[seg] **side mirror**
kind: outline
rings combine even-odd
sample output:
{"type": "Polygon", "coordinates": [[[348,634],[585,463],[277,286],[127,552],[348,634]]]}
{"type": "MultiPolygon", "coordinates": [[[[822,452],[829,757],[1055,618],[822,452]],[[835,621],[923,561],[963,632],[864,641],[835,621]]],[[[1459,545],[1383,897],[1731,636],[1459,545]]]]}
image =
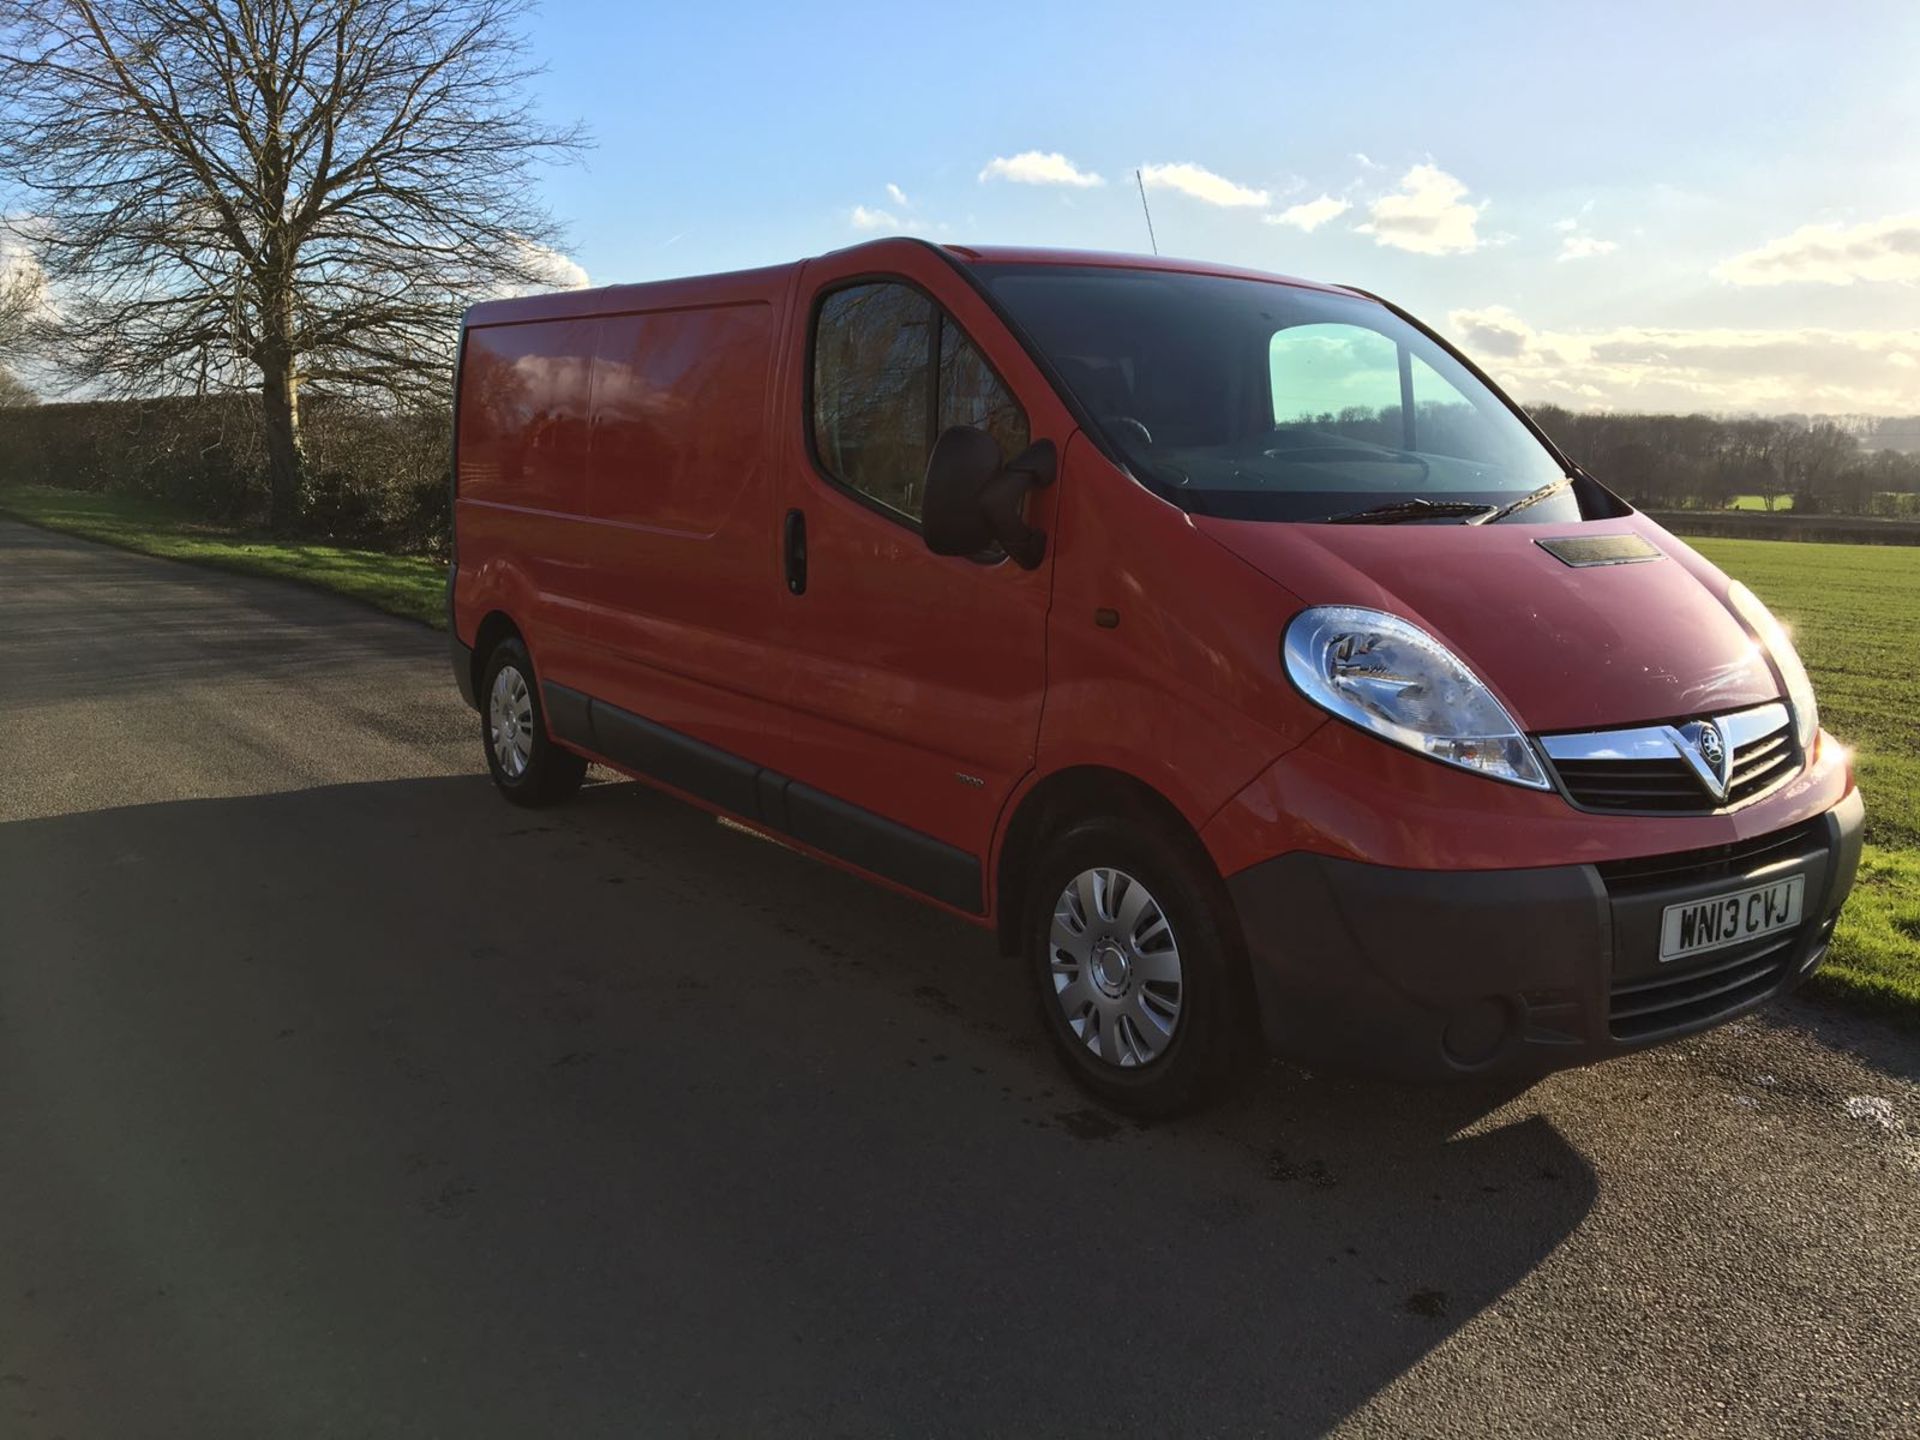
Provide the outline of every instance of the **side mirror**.
{"type": "Polygon", "coordinates": [[[1053,483],[1058,457],[1052,441],[1039,441],[1002,465],[998,443],[984,431],[968,426],[953,426],[940,434],[929,459],[923,489],[922,526],[925,543],[933,554],[974,557],[998,545],[1024,569],[1038,568],[1045,551],[1045,533],[1026,525],[1023,512],[1027,491],[1053,483]]]}

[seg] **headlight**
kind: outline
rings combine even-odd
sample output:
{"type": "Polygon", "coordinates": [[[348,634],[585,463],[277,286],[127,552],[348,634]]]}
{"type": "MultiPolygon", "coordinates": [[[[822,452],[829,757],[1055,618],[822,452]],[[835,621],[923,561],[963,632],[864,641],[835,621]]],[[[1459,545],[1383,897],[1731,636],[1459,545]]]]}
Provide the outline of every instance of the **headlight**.
{"type": "Polygon", "coordinates": [[[1492,777],[1538,789],[1552,788],[1533,749],[1495,696],[1458,658],[1418,627],[1388,613],[1357,607],[1334,606],[1305,609],[1289,624],[1282,647],[1289,676],[1308,698],[1332,714],[1423,755],[1492,777]]]}
{"type": "Polygon", "coordinates": [[[1759,638],[1769,653],[1786,687],[1788,700],[1794,717],[1796,738],[1803,754],[1809,754],[1818,728],[1817,704],[1811,682],[1786,629],[1743,582],[1733,581],[1728,590],[1727,600],[1734,612],[1759,638]]]}

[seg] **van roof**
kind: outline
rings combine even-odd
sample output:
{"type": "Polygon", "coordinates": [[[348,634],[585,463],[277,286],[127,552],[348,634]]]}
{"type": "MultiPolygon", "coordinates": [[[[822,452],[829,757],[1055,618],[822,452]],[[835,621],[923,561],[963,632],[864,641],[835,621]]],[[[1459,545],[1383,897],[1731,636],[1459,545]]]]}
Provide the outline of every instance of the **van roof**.
{"type": "MultiPolygon", "coordinates": [[[[462,323],[471,326],[604,315],[674,304],[707,304],[758,299],[777,300],[792,272],[807,260],[763,268],[513,297],[478,303],[469,309],[462,323]]],[[[886,254],[907,245],[937,249],[962,265],[1048,265],[1174,272],[1259,280],[1332,293],[1356,294],[1351,288],[1245,268],[1172,257],[1109,252],[1005,246],[936,245],[922,239],[895,236],[876,239],[829,253],[839,256],[870,253],[882,264],[886,254]]]]}
{"type": "Polygon", "coordinates": [[[1168,256],[1030,247],[947,245],[938,247],[969,264],[1043,265],[1148,270],[1253,279],[1330,292],[1354,293],[1346,287],[1271,272],[1168,256]]]}

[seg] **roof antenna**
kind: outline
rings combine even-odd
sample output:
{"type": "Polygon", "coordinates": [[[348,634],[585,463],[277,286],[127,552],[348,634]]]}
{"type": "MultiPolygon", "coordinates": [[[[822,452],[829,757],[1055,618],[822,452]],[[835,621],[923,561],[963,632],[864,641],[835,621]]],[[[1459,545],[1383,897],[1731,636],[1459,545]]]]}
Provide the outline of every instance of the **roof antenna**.
{"type": "Polygon", "coordinates": [[[1157,241],[1155,237],[1141,170],[1136,167],[1136,179],[1149,232],[1150,243],[1154,255],[1158,256],[1157,241]]]}

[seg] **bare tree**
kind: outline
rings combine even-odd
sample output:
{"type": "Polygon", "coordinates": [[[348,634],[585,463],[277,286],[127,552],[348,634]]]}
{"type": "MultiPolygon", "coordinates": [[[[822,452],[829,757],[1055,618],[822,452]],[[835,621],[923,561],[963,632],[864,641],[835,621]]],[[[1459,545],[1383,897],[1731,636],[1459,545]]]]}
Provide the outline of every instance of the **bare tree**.
{"type": "Polygon", "coordinates": [[[529,183],[538,162],[566,156],[583,143],[579,129],[544,126],[525,98],[531,67],[520,31],[528,0],[0,0],[0,171],[18,182],[36,257],[59,296],[56,354],[65,368],[114,394],[252,389],[260,395],[275,525],[292,523],[302,497],[302,392],[420,400],[444,390],[458,312],[476,297],[553,282],[557,229],[529,183]]]}

